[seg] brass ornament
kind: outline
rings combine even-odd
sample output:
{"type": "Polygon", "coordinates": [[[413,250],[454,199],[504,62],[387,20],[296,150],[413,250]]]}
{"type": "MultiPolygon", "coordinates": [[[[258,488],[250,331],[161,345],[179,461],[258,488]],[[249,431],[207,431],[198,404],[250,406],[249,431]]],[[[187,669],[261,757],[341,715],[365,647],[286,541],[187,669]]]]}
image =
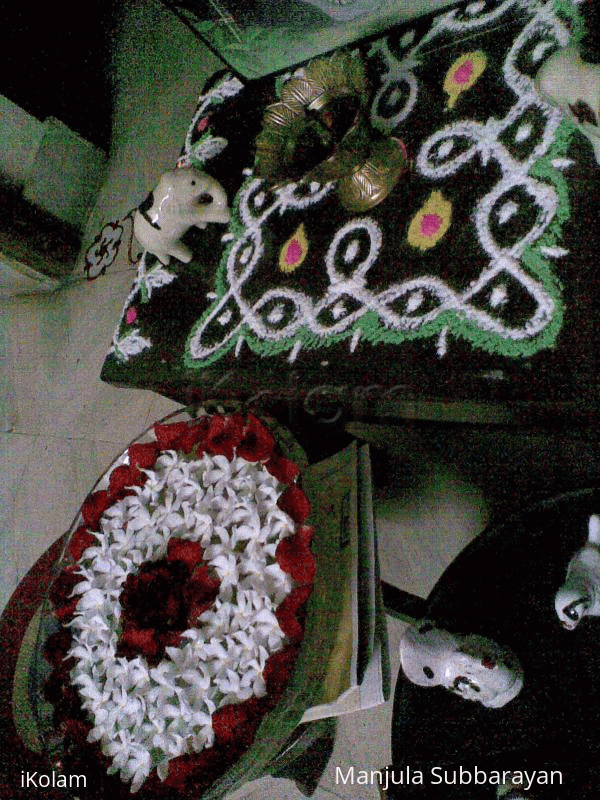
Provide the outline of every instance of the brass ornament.
{"type": "Polygon", "coordinates": [[[363,165],[350,176],[343,178],[338,185],[338,196],[343,206],[349,210],[363,213],[374,207],[384,200],[394,187],[402,174],[408,170],[408,161],[405,147],[400,140],[391,137],[383,140],[376,144],[368,158],[363,165]]]}
{"type": "Polygon", "coordinates": [[[255,174],[277,186],[291,181],[320,182],[338,181],[338,196],[343,206],[352,211],[362,212],[377,205],[389,194],[408,165],[405,149],[399,140],[384,136],[373,129],[368,118],[369,89],[364,66],[361,60],[349,53],[337,52],[332,56],[315,60],[306,66],[303,75],[290,78],[281,89],[280,101],[267,107],[264,114],[262,130],[256,141],[255,174]]]}
{"type": "Polygon", "coordinates": [[[292,108],[300,113],[304,113],[304,109],[314,107],[325,94],[319,84],[309,78],[293,78],[284,85],[281,91],[281,102],[292,108]]]}

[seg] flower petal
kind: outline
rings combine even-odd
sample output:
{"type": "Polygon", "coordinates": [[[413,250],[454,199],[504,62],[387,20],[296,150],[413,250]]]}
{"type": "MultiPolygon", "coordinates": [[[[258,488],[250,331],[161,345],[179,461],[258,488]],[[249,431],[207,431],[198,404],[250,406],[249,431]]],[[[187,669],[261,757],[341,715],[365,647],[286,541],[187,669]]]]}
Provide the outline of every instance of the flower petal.
{"type": "Polygon", "coordinates": [[[278,507],[290,516],[296,524],[301,525],[306,519],[310,512],[310,503],[306,495],[301,488],[294,484],[288,487],[279,498],[277,503],[278,507]]]}

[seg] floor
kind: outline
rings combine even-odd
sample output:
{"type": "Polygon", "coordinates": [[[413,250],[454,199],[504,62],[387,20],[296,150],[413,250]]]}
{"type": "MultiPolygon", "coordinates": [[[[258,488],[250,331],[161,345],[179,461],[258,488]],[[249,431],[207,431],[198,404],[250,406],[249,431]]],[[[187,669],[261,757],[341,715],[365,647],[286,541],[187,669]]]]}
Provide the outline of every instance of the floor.
{"type": "MultiPolygon", "coordinates": [[[[0,415],[3,473],[0,508],[0,607],[4,607],[19,582],[47,547],[68,528],[82,500],[111,461],[144,429],[177,408],[176,404],[156,394],[107,386],[97,377],[134,274],[134,269],[124,253],[98,280],[86,281],[80,264],[70,285],[58,293],[1,300],[0,371],[5,387],[0,415]]],[[[158,174],[173,165],[204,80],[220,66],[215,56],[204,50],[178,22],[156,9],[149,16],[142,3],[132,3],[123,24],[117,61],[118,86],[110,164],[103,188],[88,225],[88,241],[107,221],[121,217],[147,194],[158,174]]],[[[392,445],[396,461],[396,488],[378,492],[377,517],[383,578],[424,598],[456,554],[484,528],[496,506],[473,466],[472,454],[477,450],[480,465],[486,463],[491,447],[500,477],[516,472],[509,450],[477,438],[477,445],[462,436],[443,442],[408,427],[392,445]]],[[[350,797],[367,800],[380,797],[376,786],[344,784],[335,778],[352,766],[357,770],[379,769],[390,762],[391,702],[380,707],[341,718],[334,753],[315,795],[315,800],[350,797]]],[[[270,779],[247,785],[236,799],[300,800],[302,796],[289,781],[270,779]]],[[[532,464],[531,483],[542,470],[531,442],[523,440],[514,447],[522,462],[532,464]]],[[[393,679],[398,671],[398,640],[404,624],[388,617],[393,679]]],[[[381,443],[381,430],[356,431],[375,444],[381,443]]],[[[552,444],[566,459],[564,441],[552,444]]],[[[575,447],[577,457],[587,444],[575,447]]]]}

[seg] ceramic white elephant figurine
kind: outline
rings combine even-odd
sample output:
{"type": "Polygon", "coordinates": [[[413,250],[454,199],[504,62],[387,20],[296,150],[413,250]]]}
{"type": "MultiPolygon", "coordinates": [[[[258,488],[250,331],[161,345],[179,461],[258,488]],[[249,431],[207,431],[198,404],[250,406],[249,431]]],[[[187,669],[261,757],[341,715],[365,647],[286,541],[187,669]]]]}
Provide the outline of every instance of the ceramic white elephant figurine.
{"type": "Polygon", "coordinates": [[[134,236],[145,250],[154,255],[166,266],[172,256],[187,264],[192,257],[191,249],[180,240],[190,227],[205,228],[208,222],[228,223],[230,216],[226,194],[223,188],[214,178],[193,167],[182,167],[167,172],[161,177],[157,186],[134,212],[134,236]]]}
{"type": "Polygon", "coordinates": [[[574,630],[583,616],[600,616],[600,516],[595,514],[590,516],[588,524],[588,538],[586,544],[573,556],[568,566],[565,582],[555,595],[555,609],[562,626],[568,630],[574,630]]]}

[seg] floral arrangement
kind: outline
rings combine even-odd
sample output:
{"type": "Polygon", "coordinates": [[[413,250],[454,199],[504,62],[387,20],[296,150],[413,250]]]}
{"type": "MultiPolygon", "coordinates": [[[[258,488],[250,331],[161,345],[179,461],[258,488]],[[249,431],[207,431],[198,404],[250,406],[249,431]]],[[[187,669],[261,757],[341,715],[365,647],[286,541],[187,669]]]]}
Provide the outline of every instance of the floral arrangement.
{"type": "Polygon", "coordinates": [[[310,549],[313,530],[305,522],[311,507],[296,481],[300,469],[280,452],[272,433],[252,414],[205,415],[196,420],[154,425],[155,441],[129,446],[126,462],[111,470],[107,488],[92,492],[81,508],[81,522],[67,545],[72,563],[62,569],[49,590],[52,606],[63,627],[47,639],[44,652],[52,668],[46,689],[67,756],[91,745],[99,748],[98,759],[110,775],[118,772],[133,793],[141,788],[158,793],[204,789],[249,747],[264,714],[277,704],[292,670],[303,635],[304,607],[311,593],[317,565],[310,549]]]}

